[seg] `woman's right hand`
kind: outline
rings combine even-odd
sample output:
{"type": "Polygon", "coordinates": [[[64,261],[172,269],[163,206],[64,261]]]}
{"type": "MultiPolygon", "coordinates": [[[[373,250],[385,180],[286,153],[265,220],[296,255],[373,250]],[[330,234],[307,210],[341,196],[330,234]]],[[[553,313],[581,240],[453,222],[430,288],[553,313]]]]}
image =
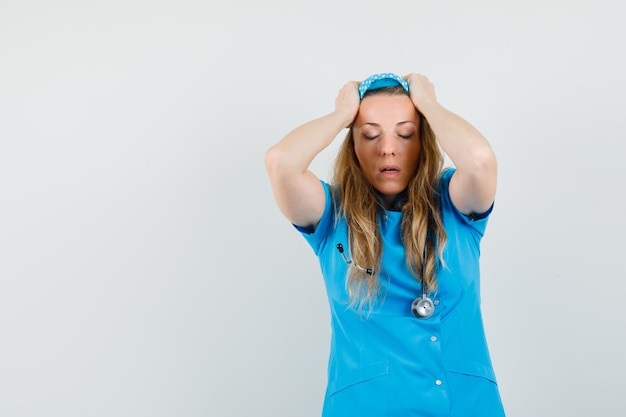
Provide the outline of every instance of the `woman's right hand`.
{"type": "Polygon", "coordinates": [[[339,91],[335,101],[335,111],[345,115],[347,122],[345,125],[346,128],[351,126],[358,112],[360,104],[360,99],[358,89],[360,82],[356,81],[348,81],[339,91]]]}

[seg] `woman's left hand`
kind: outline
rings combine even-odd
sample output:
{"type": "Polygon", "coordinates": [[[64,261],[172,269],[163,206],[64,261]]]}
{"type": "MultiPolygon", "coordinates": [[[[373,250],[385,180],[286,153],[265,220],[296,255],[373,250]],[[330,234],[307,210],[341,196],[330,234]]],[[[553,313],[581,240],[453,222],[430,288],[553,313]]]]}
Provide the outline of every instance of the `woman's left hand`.
{"type": "Polygon", "coordinates": [[[429,80],[427,76],[415,73],[411,73],[403,77],[409,83],[409,95],[414,105],[420,112],[424,113],[424,111],[428,106],[437,102],[434,85],[429,80]]]}

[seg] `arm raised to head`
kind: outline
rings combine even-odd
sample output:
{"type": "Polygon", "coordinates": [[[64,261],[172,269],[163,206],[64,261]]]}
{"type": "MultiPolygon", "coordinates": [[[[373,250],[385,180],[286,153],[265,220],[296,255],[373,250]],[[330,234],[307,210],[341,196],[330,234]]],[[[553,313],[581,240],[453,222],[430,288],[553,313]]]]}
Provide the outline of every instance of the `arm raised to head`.
{"type": "Polygon", "coordinates": [[[482,213],[488,210],[494,201],[497,183],[497,163],[495,155],[489,143],[477,129],[464,119],[443,107],[436,99],[434,86],[425,75],[411,74],[404,77],[409,83],[410,96],[416,108],[424,115],[435,135],[438,142],[443,150],[450,158],[457,169],[450,182],[450,196],[456,207],[465,214],[482,213]]]}
{"type": "Polygon", "coordinates": [[[294,129],[276,144],[267,150],[265,157],[266,166],[275,199],[279,208],[286,218],[294,224],[303,227],[315,227],[321,218],[325,205],[325,192],[319,180],[309,169],[310,164],[317,155],[332,142],[341,130],[351,125],[358,111],[360,103],[358,89],[359,83],[351,80],[339,92],[335,102],[335,110],[326,115],[308,122],[294,129]]]}

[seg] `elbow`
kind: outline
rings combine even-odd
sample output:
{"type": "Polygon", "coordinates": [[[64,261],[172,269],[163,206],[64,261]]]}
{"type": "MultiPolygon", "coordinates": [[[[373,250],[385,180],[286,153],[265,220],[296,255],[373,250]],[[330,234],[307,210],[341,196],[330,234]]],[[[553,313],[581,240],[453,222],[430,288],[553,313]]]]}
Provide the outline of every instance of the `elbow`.
{"type": "Polygon", "coordinates": [[[470,178],[472,178],[471,182],[475,185],[476,194],[478,199],[474,212],[485,212],[494,200],[497,186],[497,158],[489,146],[488,148],[480,152],[475,155],[473,172],[470,178]]]}
{"type": "Polygon", "coordinates": [[[264,161],[265,165],[267,171],[270,172],[272,167],[275,165],[276,161],[276,152],[274,146],[273,146],[266,150],[264,157],[264,161]]]}
{"type": "Polygon", "coordinates": [[[267,150],[264,157],[265,165],[267,172],[271,175],[276,172],[280,170],[280,166],[282,165],[282,160],[284,159],[281,155],[280,149],[275,145],[267,150]]]}
{"type": "Polygon", "coordinates": [[[288,177],[294,175],[298,171],[295,163],[294,162],[294,157],[280,147],[280,145],[274,145],[265,152],[265,165],[267,171],[271,178],[288,177]]]}
{"type": "Polygon", "coordinates": [[[473,172],[475,176],[483,178],[485,177],[496,176],[497,172],[497,160],[495,155],[493,151],[490,146],[487,146],[473,151],[471,159],[472,163],[471,165],[472,167],[471,171],[473,172]]]}

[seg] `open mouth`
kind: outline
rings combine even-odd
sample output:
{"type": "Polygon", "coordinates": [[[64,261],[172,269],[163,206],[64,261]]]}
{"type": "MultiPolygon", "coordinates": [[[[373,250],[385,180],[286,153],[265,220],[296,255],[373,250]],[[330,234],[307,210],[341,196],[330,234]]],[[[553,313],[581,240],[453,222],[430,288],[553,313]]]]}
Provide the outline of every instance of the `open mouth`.
{"type": "Polygon", "coordinates": [[[386,172],[390,173],[394,172],[398,172],[400,171],[396,168],[392,167],[386,167],[382,169],[381,168],[381,172],[386,173],[386,172]]]}

